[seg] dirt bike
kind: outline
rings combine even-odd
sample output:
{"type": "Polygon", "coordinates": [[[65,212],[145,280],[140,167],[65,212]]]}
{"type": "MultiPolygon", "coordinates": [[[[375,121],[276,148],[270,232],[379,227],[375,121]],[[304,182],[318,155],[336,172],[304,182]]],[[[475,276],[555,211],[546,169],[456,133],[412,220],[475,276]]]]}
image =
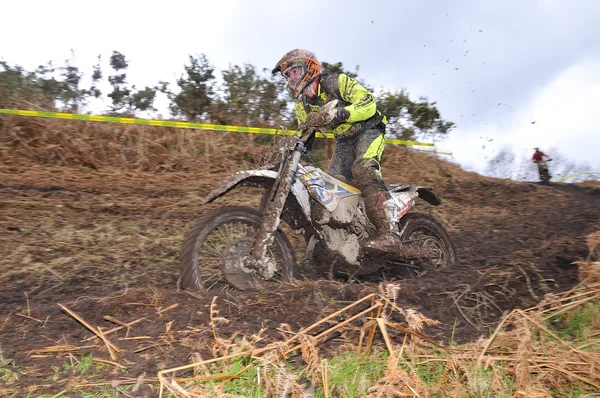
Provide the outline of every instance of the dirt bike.
{"type": "Polygon", "coordinates": [[[537,161],[539,177],[542,183],[548,184],[551,178],[548,167],[547,162],[553,160],[548,158],[545,162],[544,160],[537,161]]]}
{"type": "Polygon", "coordinates": [[[332,120],[336,113],[337,100],[333,100],[316,112],[310,113],[307,122],[299,128],[297,135],[289,135],[280,149],[278,161],[259,169],[236,172],[217,185],[206,199],[205,204],[210,203],[240,186],[251,186],[264,188],[261,204],[257,208],[242,206],[224,206],[211,211],[200,217],[185,237],[180,256],[180,286],[185,289],[206,290],[231,286],[241,290],[254,290],[260,288],[274,288],[282,283],[290,283],[299,275],[294,248],[281,227],[281,221],[303,236],[306,247],[305,255],[323,274],[356,277],[401,269],[407,270],[410,276],[418,276],[427,270],[443,268],[457,261],[455,250],[445,229],[436,219],[426,214],[411,212],[418,197],[433,205],[440,205],[440,200],[430,187],[393,184],[387,186],[391,198],[384,204],[396,223],[400,240],[399,256],[373,256],[361,249],[361,245],[377,233],[367,217],[359,189],[309,164],[303,165],[299,162],[306,149],[305,144],[309,138],[332,120]]]}

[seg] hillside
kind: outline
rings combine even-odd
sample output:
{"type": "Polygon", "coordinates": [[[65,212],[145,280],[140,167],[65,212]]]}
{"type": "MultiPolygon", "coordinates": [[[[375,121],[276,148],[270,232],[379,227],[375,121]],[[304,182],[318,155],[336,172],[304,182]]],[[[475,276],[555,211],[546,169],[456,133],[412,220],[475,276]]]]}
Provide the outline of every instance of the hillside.
{"type": "MultiPolygon", "coordinates": [[[[189,362],[189,350],[207,350],[203,345],[193,341],[210,332],[212,298],[177,290],[178,269],[177,258],[183,237],[198,215],[210,208],[235,201],[229,197],[203,208],[203,198],[226,174],[255,165],[271,137],[224,133],[3,117],[0,121],[0,308],[2,355],[29,369],[21,378],[21,387],[37,385],[68,357],[57,355],[28,355],[29,350],[61,345],[84,346],[87,330],[59,309],[59,302],[95,326],[111,327],[104,316],[130,321],[147,318],[134,328],[136,336],[152,336],[159,349],[140,348],[139,340],[118,341],[129,363],[127,372],[132,378],[144,370],[150,374],[189,362]],[[173,338],[163,336],[174,330],[173,338]]],[[[482,177],[427,154],[405,148],[387,146],[382,170],[387,183],[416,183],[433,186],[443,202],[437,209],[419,201],[420,211],[430,211],[445,224],[457,249],[459,264],[440,272],[428,272],[419,279],[396,282],[400,293],[394,298],[397,307],[414,309],[442,323],[425,328],[427,335],[440,343],[473,341],[495,328],[502,316],[514,309],[536,306],[546,294],[569,291],[581,281],[576,262],[587,259],[586,237],[600,228],[600,188],[595,184],[552,184],[548,186],[482,177]]],[[[381,281],[335,281],[306,279],[279,291],[256,294],[231,291],[214,292],[223,316],[232,322],[222,328],[223,335],[230,336],[239,332],[248,337],[267,327],[266,339],[274,339],[281,324],[288,324],[296,331],[364,296],[382,291],[381,281]]],[[[319,139],[312,159],[324,168],[332,144],[319,139]]],[[[253,203],[254,196],[241,195],[239,203],[253,203]]],[[[99,352],[103,346],[76,352],[99,352]]],[[[56,385],[39,391],[61,391],[56,385]]]]}

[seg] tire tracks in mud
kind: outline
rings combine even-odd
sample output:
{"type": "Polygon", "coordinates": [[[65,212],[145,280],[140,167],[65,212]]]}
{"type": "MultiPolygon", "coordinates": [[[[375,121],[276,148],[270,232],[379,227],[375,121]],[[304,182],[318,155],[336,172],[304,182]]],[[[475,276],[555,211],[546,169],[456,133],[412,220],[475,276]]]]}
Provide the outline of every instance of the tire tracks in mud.
{"type": "MultiPolygon", "coordinates": [[[[453,224],[449,232],[456,246],[460,261],[455,267],[439,272],[429,272],[419,279],[396,282],[402,287],[397,305],[413,307],[448,326],[456,322],[466,336],[478,334],[477,329],[493,323],[505,310],[534,304],[547,291],[568,289],[578,282],[577,267],[571,263],[586,256],[584,237],[598,226],[600,189],[559,184],[544,186],[532,183],[517,183],[483,178],[443,187],[438,191],[444,201],[439,211],[453,224]],[[461,314],[459,308],[471,316],[461,314]]],[[[102,185],[102,178],[82,184],[10,184],[0,185],[0,203],[8,197],[18,200],[17,193],[27,194],[32,218],[36,218],[36,200],[39,206],[62,206],[68,210],[49,216],[48,223],[59,225],[93,225],[99,222],[118,223],[123,221],[142,223],[145,228],[160,228],[161,224],[181,229],[201,213],[201,202],[191,202],[181,206],[172,206],[187,195],[209,192],[212,180],[192,189],[162,182],[161,188],[139,186],[140,178],[131,184],[125,175],[117,185],[114,178],[102,185]]],[[[108,281],[104,284],[86,284],[86,275],[80,275],[60,288],[31,299],[47,302],[75,299],[86,292],[100,295],[118,291],[122,286],[108,281]]],[[[139,274],[129,285],[135,287],[152,286],[167,294],[177,288],[164,283],[176,279],[177,266],[170,262],[153,265],[166,268],[159,274],[139,274]],[[165,273],[173,273],[173,278],[164,278],[165,273]]],[[[15,297],[10,301],[19,307],[29,281],[22,280],[4,288],[3,297],[15,297]]],[[[114,267],[112,255],[99,260],[99,267],[114,267]]],[[[378,281],[360,283],[366,290],[377,291],[378,281]]],[[[19,231],[11,230],[11,237],[18,241],[19,231]]],[[[94,248],[100,254],[104,248],[94,248]]],[[[155,250],[158,256],[165,251],[155,250]]]]}

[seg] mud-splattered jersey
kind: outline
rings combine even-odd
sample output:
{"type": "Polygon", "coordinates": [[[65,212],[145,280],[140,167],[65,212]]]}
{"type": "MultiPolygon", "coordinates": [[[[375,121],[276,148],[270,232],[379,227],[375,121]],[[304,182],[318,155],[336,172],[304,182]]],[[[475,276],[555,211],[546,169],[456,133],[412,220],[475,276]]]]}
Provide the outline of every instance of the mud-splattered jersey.
{"type": "Polygon", "coordinates": [[[344,74],[323,74],[320,78],[318,86],[318,92],[316,96],[312,98],[305,96],[295,105],[294,109],[299,123],[306,122],[308,113],[316,111],[329,102],[335,99],[349,111],[349,117],[345,122],[333,128],[327,129],[337,137],[350,137],[377,126],[384,127],[387,121],[381,110],[378,106],[371,92],[365,88],[354,79],[344,74]]]}

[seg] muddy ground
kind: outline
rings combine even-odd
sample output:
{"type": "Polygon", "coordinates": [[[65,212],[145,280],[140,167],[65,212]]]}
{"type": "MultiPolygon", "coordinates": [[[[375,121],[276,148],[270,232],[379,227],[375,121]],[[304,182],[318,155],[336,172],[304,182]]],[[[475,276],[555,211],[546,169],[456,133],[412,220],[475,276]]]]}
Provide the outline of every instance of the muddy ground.
{"type": "MultiPolygon", "coordinates": [[[[214,338],[210,323],[210,306],[214,296],[219,315],[230,321],[217,326],[222,337],[251,336],[265,327],[263,344],[282,337],[281,323],[297,331],[364,296],[384,289],[379,281],[356,281],[304,280],[280,290],[255,293],[216,291],[206,295],[177,290],[178,252],[183,236],[204,208],[201,202],[217,180],[227,175],[223,170],[214,174],[189,172],[150,173],[106,168],[22,166],[11,165],[0,169],[0,346],[2,358],[13,360],[20,380],[6,387],[15,391],[57,392],[73,387],[74,378],[64,365],[89,354],[101,360],[111,360],[104,344],[58,304],[75,313],[87,323],[106,331],[118,325],[104,317],[127,323],[139,321],[129,328],[110,334],[111,341],[122,351],[118,354],[119,367],[110,364],[98,369],[95,380],[80,381],[77,388],[132,380],[144,372],[151,378],[160,370],[190,363],[192,351],[209,357],[214,338]],[[45,348],[72,345],[73,352],[46,353],[45,348]]],[[[419,279],[399,281],[400,293],[394,300],[401,308],[413,308],[442,323],[425,331],[441,344],[470,341],[488,333],[505,311],[535,305],[547,292],[568,290],[579,282],[576,262],[587,256],[584,237],[598,228],[600,220],[600,188],[560,184],[544,185],[489,179],[470,174],[434,184],[444,203],[431,211],[423,201],[418,206],[444,222],[458,251],[459,263],[449,270],[428,273],[419,279]]],[[[225,198],[213,206],[236,202],[225,198]]],[[[303,261],[303,270],[310,270],[310,263],[303,261]]]]}

